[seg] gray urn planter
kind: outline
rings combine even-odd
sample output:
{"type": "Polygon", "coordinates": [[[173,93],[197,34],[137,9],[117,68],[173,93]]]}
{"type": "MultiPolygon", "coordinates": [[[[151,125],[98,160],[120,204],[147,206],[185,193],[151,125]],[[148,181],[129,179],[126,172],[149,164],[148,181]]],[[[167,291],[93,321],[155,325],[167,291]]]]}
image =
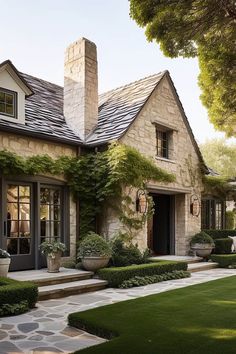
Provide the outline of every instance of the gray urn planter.
{"type": "Polygon", "coordinates": [[[206,257],[210,255],[214,247],[212,244],[205,244],[201,243],[197,243],[193,245],[192,244],[191,248],[196,254],[197,256],[205,258],[206,257]]]}
{"type": "Polygon", "coordinates": [[[86,257],[82,258],[82,264],[85,269],[89,271],[95,271],[101,268],[103,268],[107,266],[109,261],[110,257],[104,256],[106,257],[94,257],[90,256],[92,257],[86,257]]]}
{"type": "Polygon", "coordinates": [[[46,270],[50,273],[55,273],[59,272],[60,267],[61,263],[61,259],[62,251],[55,253],[51,256],[52,255],[47,255],[47,266],[48,270],[46,270]]]}
{"type": "Polygon", "coordinates": [[[7,277],[8,273],[11,260],[10,258],[0,258],[0,277],[7,277]]]}

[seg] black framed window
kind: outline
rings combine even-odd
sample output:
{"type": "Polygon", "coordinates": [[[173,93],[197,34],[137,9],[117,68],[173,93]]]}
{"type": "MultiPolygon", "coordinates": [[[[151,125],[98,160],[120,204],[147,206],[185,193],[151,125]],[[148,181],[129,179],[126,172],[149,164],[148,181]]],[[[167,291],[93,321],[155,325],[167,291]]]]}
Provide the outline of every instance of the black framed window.
{"type": "Polygon", "coordinates": [[[17,118],[17,93],[15,92],[0,88],[0,114],[3,115],[13,118],[17,118]]]}
{"type": "Polygon", "coordinates": [[[201,203],[201,225],[202,229],[223,229],[224,227],[225,222],[224,221],[225,217],[224,206],[225,205],[224,201],[217,199],[203,199],[201,203]]]}
{"type": "Polygon", "coordinates": [[[160,129],[156,128],[156,133],[157,151],[157,156],[165,158],[169,159],[168,158],[168,132],[159,130],[160,129]]]}

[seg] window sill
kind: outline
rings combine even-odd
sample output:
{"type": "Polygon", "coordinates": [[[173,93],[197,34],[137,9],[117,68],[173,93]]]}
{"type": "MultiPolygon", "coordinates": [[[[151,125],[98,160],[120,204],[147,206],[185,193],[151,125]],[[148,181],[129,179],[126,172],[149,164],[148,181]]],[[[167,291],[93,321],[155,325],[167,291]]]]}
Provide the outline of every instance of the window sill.
{"type": "Polygon", "coordinates": [[[156,160],[167,162],[174,164],[176,164],[176,161],[166,158],[165,158],[159,156],[154,157],[156,158],[156,160]]]}

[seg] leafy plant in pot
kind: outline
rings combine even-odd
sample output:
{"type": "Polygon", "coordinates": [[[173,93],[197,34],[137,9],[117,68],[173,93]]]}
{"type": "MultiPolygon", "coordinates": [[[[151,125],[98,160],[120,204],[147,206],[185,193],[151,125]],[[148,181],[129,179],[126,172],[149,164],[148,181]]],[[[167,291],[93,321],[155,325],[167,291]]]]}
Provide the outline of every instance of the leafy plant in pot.
{"type": "Polygon", "coordinates": [[[48,272],[50,273],[54,273],[59,272],[62,252],[66,251],[66,247],[63,243],[53,240],[55,241],[46,241],[42,243],[39,247],[41,251],[41,253],[45,255],[47,260],[47,264],[48,272]]]}
{"type": "Polygon", "coordinates": [[[83,267],[87,270],[94,271],[98,270],[98,269],[106,267],[111,257],[111,248],[108,242],[101,236],[93,232],[89,232],[79,244],[78,253],[78,258],[80,258],[82,262],[83,267]]]}
{"type": "Polygon", "coordinates": [[[0,249],[0,277],[7,277],[11,260],[10,255],[8,252],[2,249],[0,249]]]}
{"type": "Polygon", "coordinates": [[[197,256],[205,258],[210,255],[215,245],[213,239],[206,233],[202,231],[201,232],[194,235],[191,239],[190,243],[191,249],[195,252],[197,256]]]}

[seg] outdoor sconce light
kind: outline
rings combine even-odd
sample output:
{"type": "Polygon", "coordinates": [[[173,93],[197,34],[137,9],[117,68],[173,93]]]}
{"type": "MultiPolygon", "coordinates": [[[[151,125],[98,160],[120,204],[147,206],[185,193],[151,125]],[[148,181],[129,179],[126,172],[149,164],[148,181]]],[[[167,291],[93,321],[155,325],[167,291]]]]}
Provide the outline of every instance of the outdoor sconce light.
{"type": "Polygon", "coordinates": [[[147,213],[148,205],[148,200],[146,192],[144,189],[140,189],[137,191],[136,202],[136,211],[140,213],[145,214],[147,213]]]}
{"type": "Polygon", "coordinates": [[[198,217],[200,213],[200,202],[199,197],[195,194],[190,197],[190,211],[192,215],[198,217]]]}

